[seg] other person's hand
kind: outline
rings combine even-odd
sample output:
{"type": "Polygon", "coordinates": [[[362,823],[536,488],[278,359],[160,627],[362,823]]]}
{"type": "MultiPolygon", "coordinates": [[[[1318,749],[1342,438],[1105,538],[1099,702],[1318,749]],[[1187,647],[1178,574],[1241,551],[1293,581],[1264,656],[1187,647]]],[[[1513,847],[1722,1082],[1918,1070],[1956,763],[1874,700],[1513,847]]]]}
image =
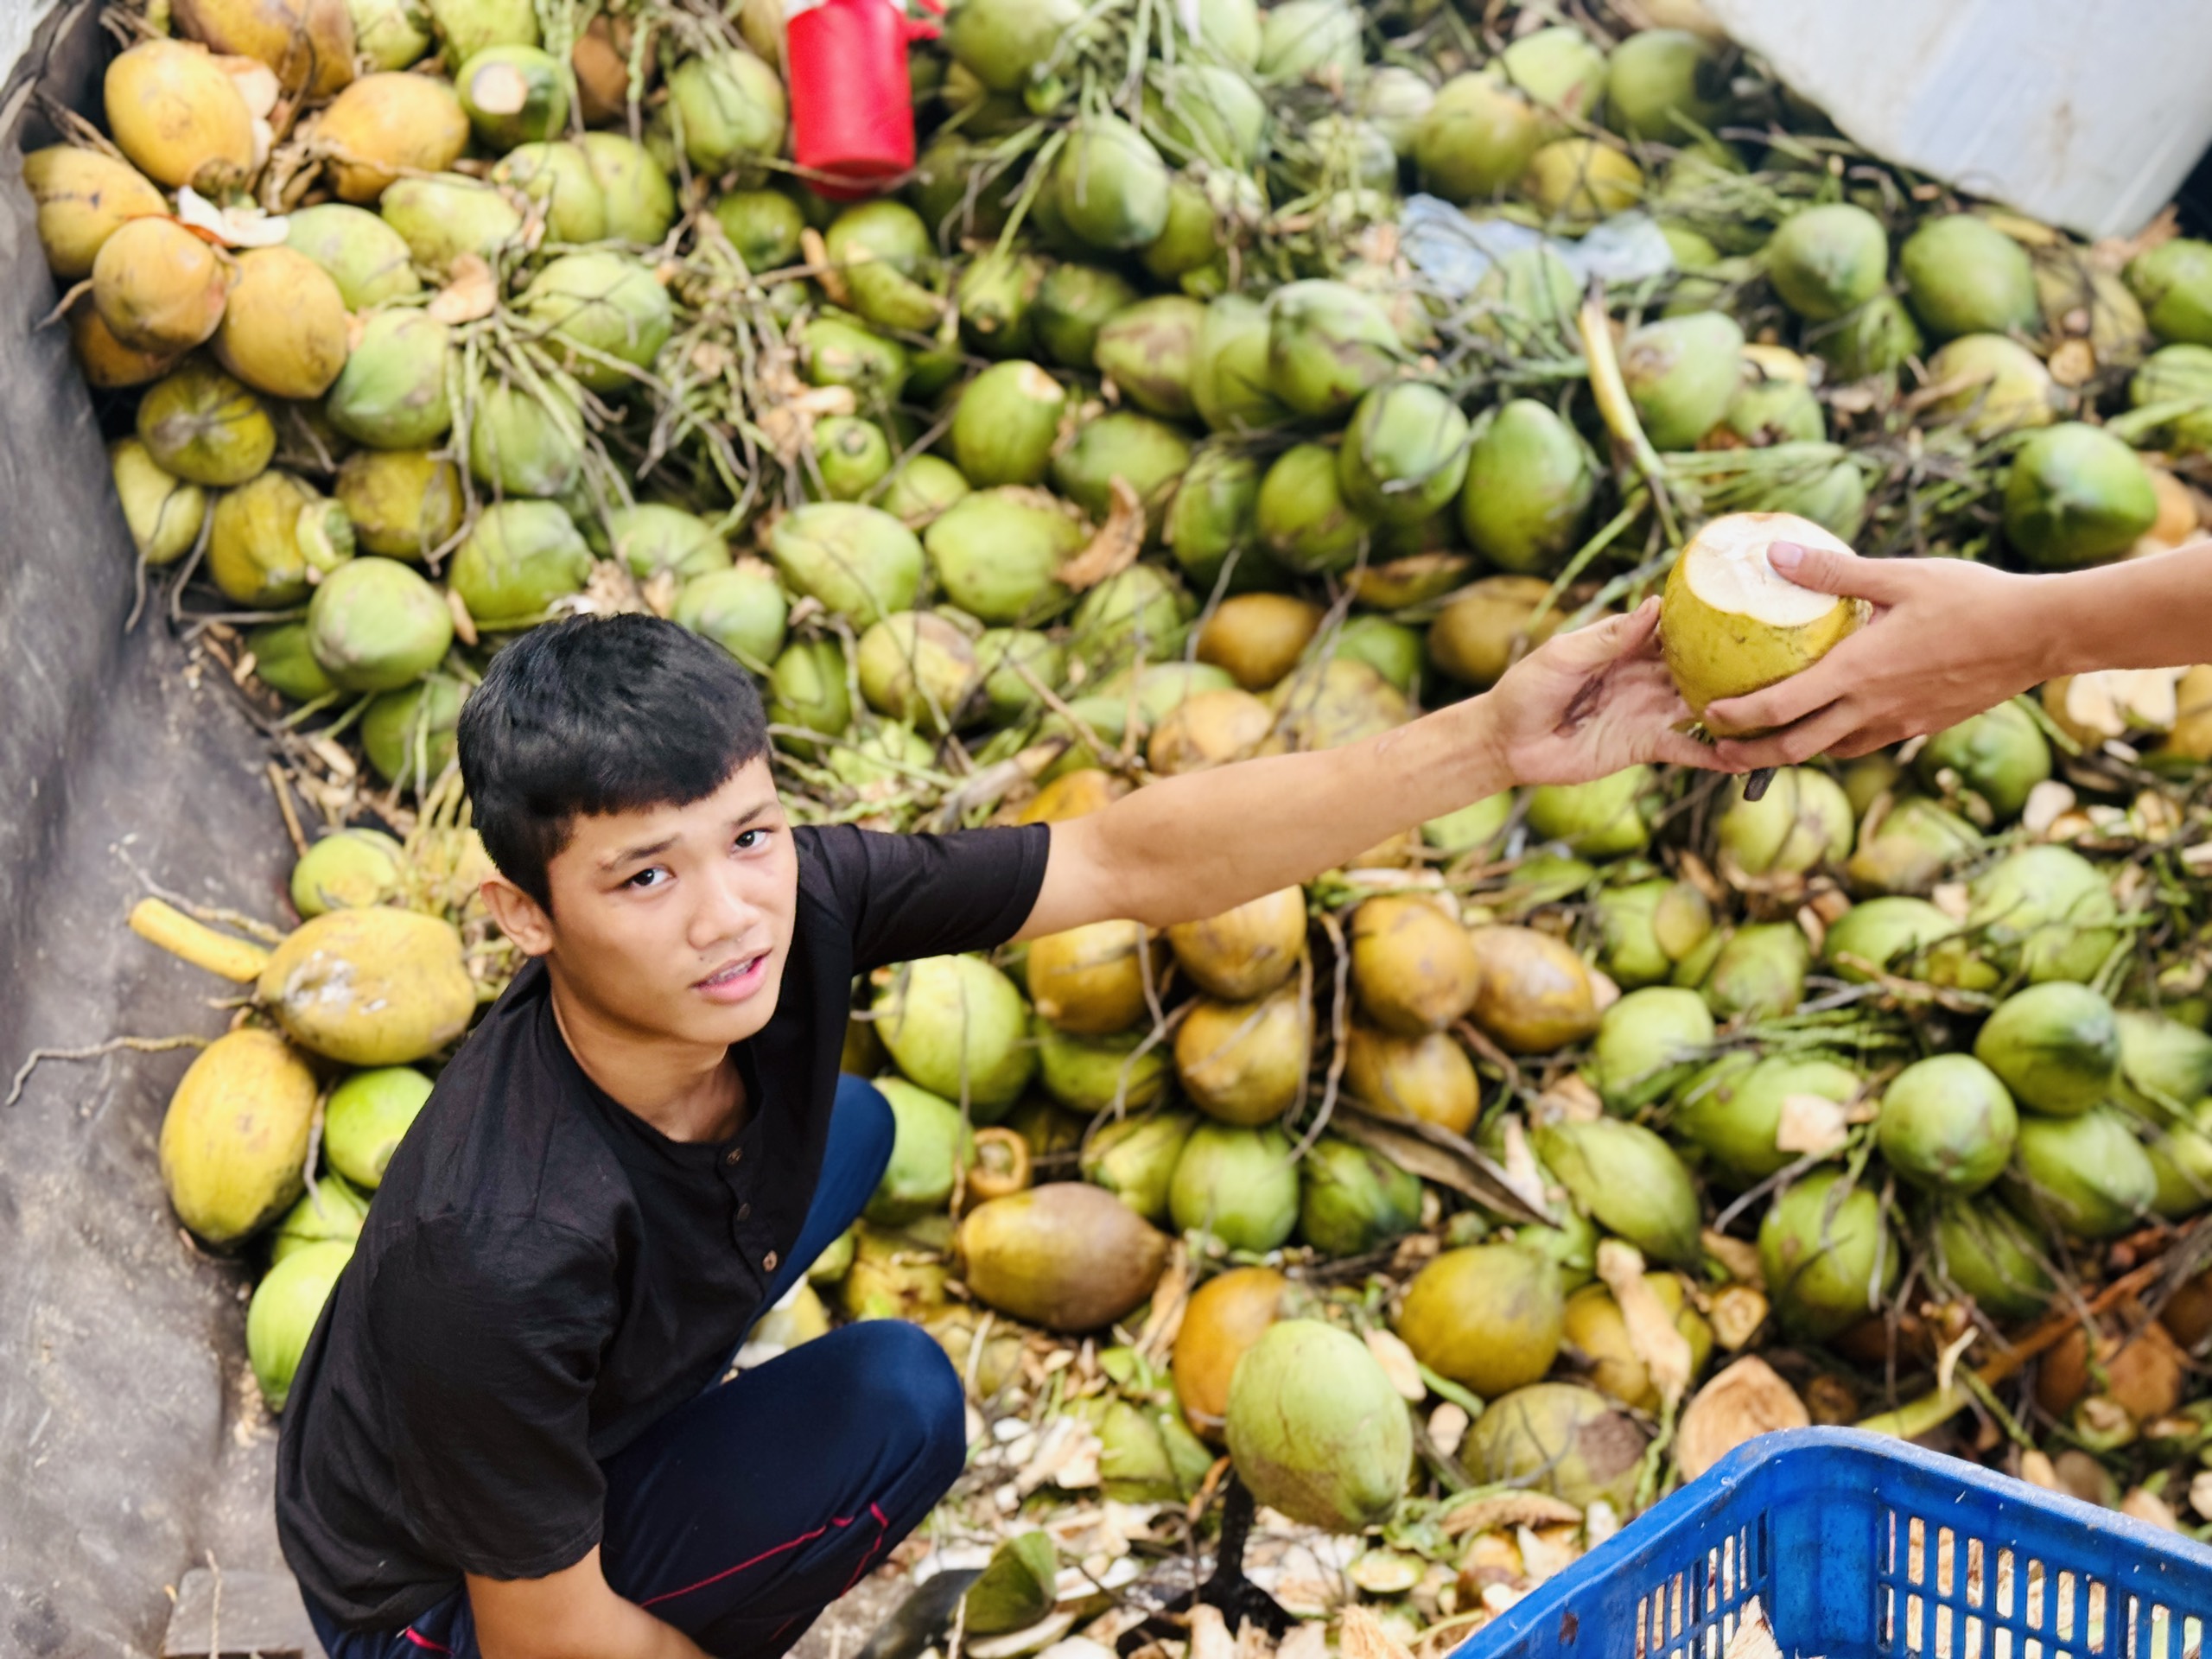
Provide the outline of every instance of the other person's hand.
{"type": "Polygon", "coordinates": [[[1718,764],[1732,771],[1797,764],[1821,753],[1847,760],[1919,734],[1942,730],[2007,700],[2048,677],[2046,626],[2033,600],[2037,578],[2013,575],[1967,561],[1945,558],[1858,558],[1778,541],[1767,555],[1775,569],[1804,588],[1872,601],[1875,617],[1807,670],[1756,693],[1714,702],[1708,714],[1728,727],[1764,731],[1762,737],[1720,741],[1713,750],[1718,764]]]}
{"type": "Polygon", "coordinates": [[[1509,671],[1482,701],[1490,707],[1491,739],[1500,766],[1514,783],[1532,784],[1591,782],[1641,763],[1664,762],[1709,769],[1722,766],[1713,750],[1681,730],[1691,717],[1658,652],[1656,631],[1660,601],[1654,598],[1635,612],[1554,637],[1509,671]]]}

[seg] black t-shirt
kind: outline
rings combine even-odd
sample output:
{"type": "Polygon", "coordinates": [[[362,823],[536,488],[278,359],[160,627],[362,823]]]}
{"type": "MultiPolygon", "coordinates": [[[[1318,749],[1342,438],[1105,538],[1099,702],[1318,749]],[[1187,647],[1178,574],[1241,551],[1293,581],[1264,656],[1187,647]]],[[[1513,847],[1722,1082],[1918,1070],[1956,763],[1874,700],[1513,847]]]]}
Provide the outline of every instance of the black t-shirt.
{"type": "Polygon", "coordinates": [[[771,1263],[796,1243],[820,1169],[854,976],[880,964],[993,946],[1020,930],[1041,889],[1050,830],[1039,825],[935,836],[875,835],[849,827],[798,829],[798,889],[794,934],[775,1015],[737,1054],[751,1109],[741,1134],[721,1144],[671,1141],[590,1083],[558,1033],[542,963],[528,963],[460,1048],[392,1160],[351,1260],[305,1351],[283,1421],[276,1513],[283,1553],[306,1590],[350,1629],[404,1625],[459,1587],[463,1572],[504,1579],[536,1578],[574,1564],[599,1540],[604,1491],[600,1464],[710,1383],[756,1316],[771,1263]]]}

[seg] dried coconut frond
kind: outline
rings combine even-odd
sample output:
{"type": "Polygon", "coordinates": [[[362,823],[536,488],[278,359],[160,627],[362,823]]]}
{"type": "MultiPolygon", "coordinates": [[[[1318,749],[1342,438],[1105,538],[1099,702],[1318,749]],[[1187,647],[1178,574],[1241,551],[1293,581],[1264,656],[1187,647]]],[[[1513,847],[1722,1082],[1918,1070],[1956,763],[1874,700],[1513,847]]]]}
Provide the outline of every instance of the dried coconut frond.
{"type": "Polygon", "coordinates": [[[1622,1315],[1630,1346],[1668,1408],[1678,1403],[1688,1386],[1694,1365],[1690,1344],[1645,1276],[1645,1263],[1639,1251],[1621,1241],[1609,1238],[1599,1245],[1596,1264],[1598,1274],[1612,1294],[1622,1315]]]}

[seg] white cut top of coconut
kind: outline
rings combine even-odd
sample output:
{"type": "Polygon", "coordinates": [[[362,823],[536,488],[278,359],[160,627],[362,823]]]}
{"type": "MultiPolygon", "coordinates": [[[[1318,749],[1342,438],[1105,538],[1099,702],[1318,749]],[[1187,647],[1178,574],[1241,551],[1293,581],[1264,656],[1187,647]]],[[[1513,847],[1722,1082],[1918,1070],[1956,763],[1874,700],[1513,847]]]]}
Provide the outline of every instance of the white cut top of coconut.
{"type": "Polygon", "coordinates": [[[1686,582],[1701,601],[1722,613],[1748,615],[1772,627],[1800,627],[1820,620],[1846,600],[1796,584],[1774,569],[1767,552],[1775,543],[1786,542],[1856,556],[1853,550],[1821,525],[1796,515],[1783,513],[1738,513],[1719,518],[1700,530],[1683,553],[1686,582]]]}

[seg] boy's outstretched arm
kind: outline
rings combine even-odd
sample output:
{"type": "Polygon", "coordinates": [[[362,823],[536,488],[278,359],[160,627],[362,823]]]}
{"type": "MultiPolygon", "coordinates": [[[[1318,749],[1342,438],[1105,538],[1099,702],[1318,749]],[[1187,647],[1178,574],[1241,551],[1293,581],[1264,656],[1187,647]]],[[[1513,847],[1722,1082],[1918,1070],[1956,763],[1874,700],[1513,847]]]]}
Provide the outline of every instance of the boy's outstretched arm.
{"type": "Polygon", "coordinates": [[[1644,761],[1713,766],[1711,751],[1675,728],[1689,718],[1656,649],[1656,600],[1633,613],[1556,637],[1510,671],[1491,690],[1379,735],[1340,748],[1254,760],[1151,784],[1093,815],[1054,825],[1044,887],[1019,938],[1028,938],[1107,918],[1130,918],[1157,927],[1216,915],[1254,898],[1310,879],[1398,833],[1517,784],[1591,781],[1644,761]]]}

